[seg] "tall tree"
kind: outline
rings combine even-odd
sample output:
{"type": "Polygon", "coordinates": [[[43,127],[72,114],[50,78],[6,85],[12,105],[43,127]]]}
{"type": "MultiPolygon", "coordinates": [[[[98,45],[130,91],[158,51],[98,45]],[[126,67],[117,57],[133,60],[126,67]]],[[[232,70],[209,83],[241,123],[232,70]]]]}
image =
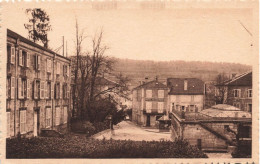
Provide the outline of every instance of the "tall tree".
{"type": "Polygon", "coordinates": [[[29,33],[29,39],[32,39],[34,43],[35,42],[39,41],[42,42],[45,48],[48,48],[48,40],[47,33],[51,30],[50,19],[48,14],[42,9],[38,8],[33,8],[35,9],[26,9],[26,14],[27,14],[29,19],[29,23],[28,24],[24,24],[25,29],[27,29],[29,33]]]}
{"type": "Polygon", "coordinates": [[[229,87],[225,86],[225,82],[230,79],[223,73],[222,74],[218,74],[215,80],[215,98],[216,104],[223,104],[227,103],[228,89],[228,88],[229,87]]]}

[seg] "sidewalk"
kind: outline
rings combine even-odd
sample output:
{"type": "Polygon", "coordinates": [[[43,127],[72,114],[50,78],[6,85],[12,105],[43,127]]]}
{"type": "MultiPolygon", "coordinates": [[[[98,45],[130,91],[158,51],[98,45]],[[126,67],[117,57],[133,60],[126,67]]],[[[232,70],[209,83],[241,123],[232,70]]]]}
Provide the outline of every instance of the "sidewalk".
{"type": "Polygon", "coordinates": [[[127,123],[132,124],[132,125],[140,128],[148,132],[158,133],[167,134],[171,134],[170,130],[169,132],[160,132],[158,128],[153,127],[149,127],[141,126],[137,124],[132,122],[133,121],[127,121],[127,123]]]}

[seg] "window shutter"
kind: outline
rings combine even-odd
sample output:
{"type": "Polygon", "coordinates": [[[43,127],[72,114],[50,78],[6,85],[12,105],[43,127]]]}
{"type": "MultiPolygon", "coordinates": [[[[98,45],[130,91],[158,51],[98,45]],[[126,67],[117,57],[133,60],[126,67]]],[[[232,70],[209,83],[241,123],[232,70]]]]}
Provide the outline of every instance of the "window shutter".
{"type": "Polygon", "coordinates": [[[60,97],[58,98],[62,99],[62,92],[63,94],[62,90],[62,86],[64,85],[60,84],[60,97]]]}
{"type": "Polygon", "coordinates": [[[61,63],[57,62],[57,74],[60,74],[60,64],[61,63]]]}
{"type": "Polygon", "coordinates": [[[11,49],[11,64],[14,64],[15,62],[15,47],[12,46],[11,49]]]}
{"type": "Polygon", "coordinates": [[[26,67],[29,68],[30,64],[30,55],[27,51],[26,56],[26,67]]]}
{"type": "Polygon", "coordinates": [[[44,99],[45,85],[44,81],[41,81],[40,84],[40,99],[44,99]]]}
{"type": "Polygon", "coordinates": [[[55,98],[54,97],[54,85],[52,81],[51,83],[51,99],[55,98]]]}
{"type": "Polygon", "coordinates": [[[46,80],[45,85],[45,98],[48,99],[49,98],[48,91],[48,82],[46,80]]]}
{"type": "Polygon", "coordinates": [[[15,97],[15,87],[16,89],[15,84],[15,77],[11,77],[11,99],[14,99],[15,97]]]}
{"type": "Polygon", "coordinates": [[[55,124],[58,125],[60,124],[60,107],[56,107],[56,114],[55,112],[56,116],[55,119],[55,124]]]}
{"type": "Polygon", "coordinates": [[[64,106],[63,111],[64,109],[63,114],[64,114],[63,119],[64,123],[67,123],[68,112],[67,114],[68,111],[66,106],[65,108],[64,106]]]}
{"type": "Polygon", "coordinates": [[[7,137],[10,137],[10,112],[5,113],[7,114],[7,126],[6,133],[7,137]]]}
{"type": "Polygon", "coordinates": [[[40,70],[41,64],[41,56],[37,55],[37,70],[40,70]]]}
{"type": "Polygon", "coordinates": [[[21,99],[21,93],[22,85],[21,78],[18,78],[18,85],[17,83],[18,87],[18,99],[21,99]]]}
{"type": "Polygon", "coordinates": [[[30,98],[30,79],[28,79],[26,80],[27,88],[26,97],[29,98],[30,98]]]}
{"type": "Polygon", "coordinates": [[[22,59],[22,50],[19,50],[19,66],[23,66],[22,59]]]}
{"type": "Polygon", "coordinates": [[[68,84],[67,86],[67,99],[71,98],[70,97],[70,89],[68,84]]]}
{"type": "Polygon", "coordinates": [[[37,90],[37,85],[36,80],[34,80],[33,87],[33,93],[34,99],[38,99],[37,90]]]}

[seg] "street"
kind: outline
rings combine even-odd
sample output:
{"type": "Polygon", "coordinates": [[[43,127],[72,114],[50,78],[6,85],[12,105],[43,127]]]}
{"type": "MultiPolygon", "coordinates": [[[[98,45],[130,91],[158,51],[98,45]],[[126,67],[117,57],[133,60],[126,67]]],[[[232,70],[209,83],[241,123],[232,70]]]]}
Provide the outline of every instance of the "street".
{"type": "Polygon", "coordinates": [[[169,132],[159,133],[158,130],[153,130],[151,129],[147,130],[137,126],[133,123],[128,121],[123,121],[118,124],[119,125],[114,126],[114,129],[111,133],[111,130],[107,130],[100,133],[94,136],[93,137],[93,138],[98,139],[104,139],[102,138],[108,139],[113,138],[111,139],[118,140],[126,140],[143,141],[141,140],[150,141],[155,141],[166,140],[170,140],[170,134],[169,132]]]}

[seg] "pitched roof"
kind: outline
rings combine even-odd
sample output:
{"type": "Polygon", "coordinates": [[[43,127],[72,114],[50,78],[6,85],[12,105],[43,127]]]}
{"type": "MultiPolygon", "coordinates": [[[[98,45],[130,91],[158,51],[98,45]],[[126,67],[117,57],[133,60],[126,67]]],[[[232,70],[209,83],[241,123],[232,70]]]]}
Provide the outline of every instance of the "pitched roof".
{"type": "Polygon", "coordinates": [[[235,77],[225,82],[224,81],[224,85],[233,86],[252,86],[252,71],[248,71],[250,72],[246,72],[235,77]]]}
{"type": "Polygon", "coordinates": [[[109,85],[109,86],[113,85],[117,85],[117,83],[107,79],[103,77],[96,77],[96,84],[99,85],[109,85]]]}
{"type": "Polygon", "coordinates": [[[65,59],[70,60],[69,58],[63,56],[58,54],[55,52],[40,45],[31,41],[32,40],[27,39],[24,37],[13,31],[9,29],[7,29],[7,36],[12,37],[10,38],[18,39],[23,42],[30,45],[38,48],[44,51],[48,52],[52,54],[55,54],[60,57],[65,59]]]}
{"type": "Polygon", "coordinates": [[[165,88],[166,90],[167,86],[156,80],[153,81],[151,81],[138,86],[135,88],[133,90],[141,88],[165,88]]]}
{"type": "Polygon", "coordinates": [[[167,85],[170,89],[169,95],[203,95],[204,93],[204,82],[202,80],[195,78],[168,78],[167,81],[167,85]],[[184,90],[184,81],[187,80],[187,90],[184,90]]]}

